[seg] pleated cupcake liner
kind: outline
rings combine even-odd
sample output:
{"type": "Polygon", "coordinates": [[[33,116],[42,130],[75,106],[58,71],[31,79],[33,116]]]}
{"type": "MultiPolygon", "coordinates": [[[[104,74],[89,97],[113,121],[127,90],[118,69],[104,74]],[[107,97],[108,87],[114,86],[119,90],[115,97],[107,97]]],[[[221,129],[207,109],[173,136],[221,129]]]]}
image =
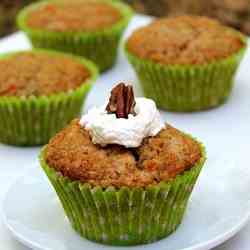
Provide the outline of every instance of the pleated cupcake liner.
{"type": "Polygon", "coordinates": [[[29,28],[26,22],[28,15],[31,11],[49,3],[58,2],[58,0],[53,0],[51,1],[44,1],[32,4],[21,11],[18,16],[17,21],[19,28],[25,32],[35,48],[46,48],[71,53],[88,58],[96,64],[101,72],[107,70],[113,66],[117,58],[118,48],[122,35],[128,24],[133,14],[132,9],[128,6],[119,1],[109,0],[99,0],[102,2],[107,2],[119,10],[122,15],[121,20],[112,26],[101,31],[89,32],[63,32],[49,31],[29,28]]]}
{"type": "Polygon", "coordinates": [[[47,165],[45,158],[46,154],[46,146],[42,151],[40,157],[41,166],[47,175],[59,198],[67,216],[73,228],[83,237],[89,240],[104,244],[126,246],[151,243],[167,236],[176,230],[182,221],[187,205],[188,201],[200,172],[204,164],[206,156],[204,147],[200,144],[202,152],[202,156],[198,163],[189,170],[178,176],[174,179],[167,182],[162,182],[156,185],[152,185],[145,188],[130,188],[126,187],[118,188],[112,187],[104,188],[97,186],[92,186],[86,183],[82,183],[78,181],[72,181],[47,165]]]}
{"type": "Polygon", "coordinates": [[[234,77],[237,69],[243,57],[246,50],[246,46],[240,50],[240,51],[225,59],[202,65],[191,65],[187,66],[183,65],[165,65],[142,59],[129,52],[125,45],[125,52],[138,77],[143,90],[146,97],[153,99],[156,103],[158,107],[167,110],[181,112],[189,112],[209,109],[218,106],[226,101],[231,93],[234,85],[234,77]]]}
{"type": "MultiPolygon", "coordinates": [[[[42,145],[48,143],[49,139],[65,126],[73,119],[80,115],[85,98],[91,88],[93,82],[96,80],[98,73],[96,66],[87,60],[73,56],[66,55],[76,60],[77,60],[89,70],[91,75],[89,79],[85,82],[77,89],[48,96],[31,96],[27,97],[5,96],[0,96],[0,142],[11,145],[28,146],[42,145]]],[[[54,54],[66,56],[65,54],[43,50],[32,50],[38,53],[54,54]]],[[[15,54],[17,53],[11,53],[0,57],[0,60],[15,54]]]]}

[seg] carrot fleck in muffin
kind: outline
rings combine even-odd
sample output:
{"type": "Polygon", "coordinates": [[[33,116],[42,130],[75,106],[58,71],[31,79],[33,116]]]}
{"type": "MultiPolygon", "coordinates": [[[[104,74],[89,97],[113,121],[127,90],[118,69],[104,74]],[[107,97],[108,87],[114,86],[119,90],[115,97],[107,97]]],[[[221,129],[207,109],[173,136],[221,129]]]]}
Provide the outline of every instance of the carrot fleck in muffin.
{"type": "Polygon", "coordinates": [[[89,58],[97,64],[102,72],[113,65],[115,60],[119,41],[123,32],[127,25],[132,14],[131,9],[123,3],[115,2],[111,0],[84,0],[62,1],[54,0],[32,4],[21,12],[18,19],[18,23],[20,28],[25,31],[35,47],[52,49],[69,52],[89,58]]]}
{"type": "Polygon", "coordinates": [[[218,105],[225,101],[230,94],[233,84],[233,77],[246,48],[246,41],[242,34],[229,28],[224,26],[218,22],[205,17],[185,16],[180,17],[166,18],[156,20],[147,26],[137,29],[129,38],[126,45],[126,50],[130,61],[134,67],[139,77],[146,96],[153,98],[159,107],[176,111],[192,111],[210,108],[218,105]]]}
{"type": "Polygon", "coordinates": [[[183,217],[188,200],[205,160],[205,154],[203,146],[194,139],[169,125],[163,123],[153,101],[145,98],[138,98],[134,99],[132,87],[120,83],[112,91],[108,105],[92,109],[80,119],[73,120],[70,125],[57,134],[42,151],[41,158],[41,164],[43,168],[59,196],[69,220],[76,231],[86,238],[95,241],[115,245],[131,245],[149,243],[167,236],[175,230],[181,222],[183,217]]]}
{"type": "Polygon", "coordinates": [[[0,58],[0,118],[1,122],[0,127],[0,141],[8,144],[21,145],[34,145],[47,143],[51,136],[52,136],[61,129],[71,120],[80,114],[81,108],[86,95],[90,89],[91,83],[96,78],[97,70],[93,64],[83,59],[50,51],[37,50],[35,51],[28,51],[6,54],[0,58]],[[64,110],[67,106],[67,111],[64,110]]]}

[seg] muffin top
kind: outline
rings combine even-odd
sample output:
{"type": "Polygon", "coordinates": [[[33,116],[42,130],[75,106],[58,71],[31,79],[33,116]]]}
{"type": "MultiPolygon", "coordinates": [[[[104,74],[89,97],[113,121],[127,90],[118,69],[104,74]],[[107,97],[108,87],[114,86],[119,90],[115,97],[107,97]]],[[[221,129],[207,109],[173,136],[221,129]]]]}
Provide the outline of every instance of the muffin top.
{"type": "Polygon", "coordinates": [[[127,43],[127,47],[128,51],[142,59],[147,59],[157,63],[166,64],[195,65],[208,63],[216,60],[225,58],[240,50],[245,44],[240,33],[222,25],[218,22],[206,17],[190,16],[179,16],[181,17],[165,18],[159,19],[144,27],[137,29],[130,37],[127,43]]]}
{"type": "Polygon", "coordinates": [[[102,30],[115,24],[121,20],[122,16],[119,10],[115,7],[107,2],[95,0],[78,0],[68,1],[62,0],[64,1],[59,1],[45,4],[40,7],[33,10],[29,13],[27,20],[27,25],[32,28],[38,29],[42,29],[50,31],[65,32],[70,31],[89,32],[93,32],[102,30]]]}
{"type": "Polygon", "coordinates": [[[121,83],[112,90],[108,104],[97,108],[93,108],[80,119],[73,120],[70,125],[56,135],[48,144],[45,151],[45,159],[46,163],[64,176],[68,177],[72,180],[76,180],[93,185],[104,187],[112,186],[119,187],[142,187],[159,183],[162,181],[167,181],[173,178],[196,165],[203,156],[200,144],[195,140],[169,125],[166,125],[161,119],[160,114],[152,100],[145,98],[134,98],[132,86],[127,86],[121,83]]]}
{"type": "Polygon", "coordinates": [[[109,145],[102,147],[92,142],[89,132],[80,126],[78,119],[72,121],[70,125],[56,135],[49,143],[46,149],[46,161],[48,165],[63,175],[68,177],[72,180],[77,180],[83,183],[87,183],[104,187],[112,186],[119,187],[125,186],[130,187],[143,187],[163,181],[167,181],[186,170],[190,169],[201,157],[201,150],[198,143],[178,130],[168,125],[157,134],[157,136],[145,138],[140,146],[136,148],[127,148],[117,145],[109,145]]]}
{"type": "Polygon", "coordinates": [[[68,56],[38,52],[22,52],[18,53],[15,53],[0,60],[0,96],[34,96],[49,95],[61,92],[65,92],[80,87],[90,76],[89,70],[81,63],[68,56]]]}

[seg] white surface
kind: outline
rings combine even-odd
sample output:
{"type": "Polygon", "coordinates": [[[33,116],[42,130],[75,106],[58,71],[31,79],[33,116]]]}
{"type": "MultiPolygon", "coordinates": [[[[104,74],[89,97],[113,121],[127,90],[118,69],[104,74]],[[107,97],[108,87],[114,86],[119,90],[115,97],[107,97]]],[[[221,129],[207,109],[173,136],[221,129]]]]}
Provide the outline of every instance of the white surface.
{"type": "MultiPolygon", "coordinates": [[[[237,159],[236,162],[240,167],[238,171],[234,171],[234,175],[238,178],[242,176],[241,168],[246,168],[246,171],[250,171],[248,164],[243,164],[248,161],[250,142],[250,85],[249,81],[250,75],[250,53],[249,51],[241,67],[237,77],[235,88],[229,101],[224,105],[216,109],[204,112],[189,114],[179,114],[166,112],[162,112],[164,119],[175,126],[188,132],[194,135],[205,142],[208,152],[209,162],[218,162],[218,159],[237,159]]],[[[37,154],[40,148],[19,148],[2,145],[0,145],[0,163],[1,167],[0,176],[0,204],[2,204],[3,197],[7,190],[13,182],[19,175],[24,173],[26,169],[37,164],[37,154]]],[[[121,55],[114,69],[102,75],[88,97],[85,109],[91,108],[94,104],[99,105],[103,103],[104,99],[108,94],[113,84],[123,80],[133,82],[136,90],[137,95],[142,94],[132,69],[128,65],[123,55],[121,55]]],[[[238,235],[221,246],[216,248],[216,250],[249,250],[250,246],[250,222],[238,235]]],[[[28,43],[23,34],[19,33],[0,42],[0,52],[4,52],[27,48],[29,47],[28,43]]],[[[0,220],[0,250],[23,250],[27,249],[12,239],[0,220]]],[[[146,22],[145,18],[136,17],[131,24],[130,31],[132,26],[140,25],[146,22]]],[[[221,187],[223,190],[225,180],[222,175],[221,180],[221,187]]],[[[227,168],[228,164],[223,164],[218,168],[227,168]]],[[[244,195],[248,196],[250,192],[246,192],[244,195]]],[[[220,209],[214,203],[215,209],[220,209]]],[[[213,192],[211,196],[217,196],[213,192]]],[[[22,201],[22,197],[20,197],[20,204],[22,201]]],[[[17,208],[20,205],[16,204],[17,208]]]]}
{"type": "MultiPolygon", "coordinates": [[[[214,159],[208,160],[196,186],[192,196],[185,216],[181,225],[175,233],[165,239],[152,244],[134,247],[122,248],[124,250],[151,250],[156,249],[161,250],[165,250],[166,246],[168,250],[208,250],[226,240],[240,230],[248,221],[250,217],[250,194],[248,194],[250,189],[250,171],[236,161],[230,160],[225,161],[219,156],[214,159]]],[[[34,167],[16,182],[10,189],[7,194],[3,204],[3,213],[5,223],[13,234],[22,242],[27,245],[36,249],[47,250],[57,249],[64,250],[80,250],[84,249],[93,250],[107,250],[111,248],[110,246],[99,245],[83,239],[78,236],[70,226],[53,188],[50,186],[46,176],[42,172],[39,167],[34,167]]],[[[111,247],[115,250],[121,249],[120,247],[111,247]]]]}

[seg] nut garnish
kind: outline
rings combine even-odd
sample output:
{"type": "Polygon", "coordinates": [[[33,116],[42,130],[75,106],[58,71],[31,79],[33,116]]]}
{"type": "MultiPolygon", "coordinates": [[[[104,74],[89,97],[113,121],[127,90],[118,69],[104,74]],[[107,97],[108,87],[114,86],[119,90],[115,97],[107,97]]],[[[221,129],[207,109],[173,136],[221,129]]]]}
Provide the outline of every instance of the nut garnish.
{"type": "Polygon", "coordinates": [[[112,89],[111,94],[108,105],[107,104],[106,111],[110,114],[116,114],[117,119],[118,118],[123,118],[128,119],[128,114],[136,115],[134,108],[136,103],[135,102],[133,88],[131,85],[127,85],[127,87],[124,83],[120,83],[112,89]]]}

